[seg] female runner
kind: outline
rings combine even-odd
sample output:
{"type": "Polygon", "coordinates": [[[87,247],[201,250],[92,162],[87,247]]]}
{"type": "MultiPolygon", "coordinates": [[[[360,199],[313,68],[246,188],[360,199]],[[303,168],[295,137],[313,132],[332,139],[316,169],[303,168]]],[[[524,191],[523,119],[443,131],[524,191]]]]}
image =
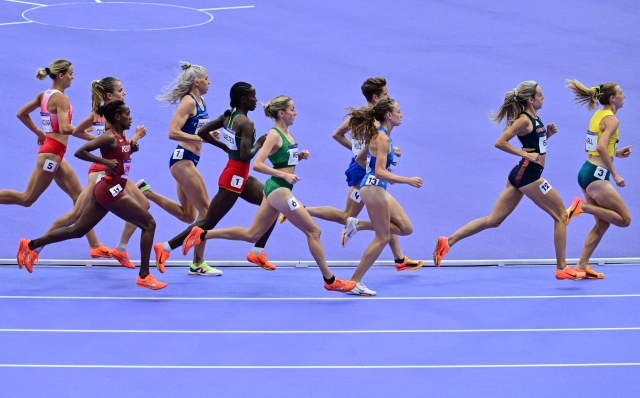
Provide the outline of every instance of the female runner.
{"type": "MultiPolygon", "coordinates": [[[[74,128],[71,124],[73,109],[68,98],[64,93],[65,89],[69,88],[74,78],[73,73],[73,67],[70,61],[63,59],[56,59],[48,67],[38,69],[36,76],[41,81],[48,76],[53,82],[51,88],[38,94],[35,99],[23,106],[18,112],[17,116],[26,127],[37,135],[37,143],[41,146],[38,152],[36,166],[29,179],[26,190],[22,193],[12,190],[0,190],[0,204],[15,204],[30,207],[49,186],[53,180],[76,203],[83,187],[69,164],[64,158],[69,136],[74,132],[74,128]],[[42,130],[31,120],[30,113],[40,107],[42,130]]],[[[100,244],[94,231],[88,231],[87,236],[90,246],[90,254],[92,258],[110,257],[110,252],[107,248],[100,244]]],[[[92,135],[81,132],[75,135],[86,140],[93,139],[92,135]]]]}
{"type": "Polygon", "coordinates": [[[578,182],[586,198],[586,202],[576,196],[573,201],[571,206],[567,211],[569,218],[579,216],[583,212],[595,216],[596,224],[587,236],[577,267],[578,270],[585,272],[588,279],[603,279],[605,274],[596,272],[588,265],[588,261],[607,230],[611,224],[621,227],[629,227],[631,220],[630,213],[624,201],[615,188],[608,182],[611,175],[618,187],[626,187],[625,181],[618,173],[613,164],[613,157],[626,158],[631,154],[631,146],[617,150],[616,145],[619,140],[619,122],[616,117],[617,111],[623,107],[625,96],[619,86],[615,83],[611,82],[588,88],[576,80],[568,80],[568,87],[574,92],[576,102],[587,105],[590,111],[596,108],[598,102],[603,105],[602,109],[596,111],[590,121],[585,148],[589,155],[578,175],[578,182]]]}
{"type": "Polygon", "coordinates": [[[207,239],[241,240],[255,242],[269,230],[278,217],[278,213],[283,213],[291,222],[307,236],[309,248],[324,277],[324,287],[328,290],[346,293],[355,288],[355,282],[342,280],[334,276],[326,262],[320,238],[321,231],[306,210],[292,194],[292,187],[301,179],[294,172],[299,160],[308,160],[310,155],[308,151],[299,151],[296,143],[289,130],[297,114],[292,99],[286,96],[277,96],[264,106],[265,115],[275,120],[275,126],[268,132],[265,142],[257,155],[253,166],[254,170],[271,176],[264,185],[264,197],[252,224],[248,229],[237,227],[207,231],[195,226],[184,242],[185,251],[207,239]],[[265,163],[267,156],[274,166],[269,168],[265,163]]]}
{"type": "Polygon", "coordinates": [[[439,237],[433,255],[435,265],[440,266],[442,259],[454,244],[463,239],[478,233],[488,228],[496,228],[510,215],[525,195],[554,219],[554,240],[557,262],[556,279],[564,279],[577,280],[585,277],[585,273],[566,265],[566,222],[568,218],[561,197],[541,175],[545,165],[547,142],[550,137],[557,133],[557,126],[552,122],[546,128],[536,113],[542,108],[544,98],[540,86],[534,81],[525,81],[512,91],[506,93],[504,102],[499,110],[489,118],[497,124],[506,118],[506,127],[495,145],[498,149],[523,158],[511,171],[508,177],[507,186],[498,199],[490,215],[473,221],[461,228],[449,237],[439,237]],[[509,142],[516,135],[523,146],[521,150],[512,146],[509,142]]]}
{"type": "MultiPolygon", "coordinates": [[[[181,245],[194,226],[207,230],[213,229],[234,205],[239,197],[252,204],[260,205],[263,197],[263,184],[253,176],[249,176],[250,162],[264,143],[266,135],[262,136],[256,142],[256,131],[253,123],[247,116],[249,112],[255,110],[257,103],[255,88],[248,83],[238,82],[231,87],[230,94],[230,104],[231,108],[222,115],[202,128],[198,133],[206,135],[215,130],[221,129],[226,151],[229,156],[228,162],[219,179],[219,190],[210,203],[208,211],[204,218],[188,228],[170,241],[154,245],[157,260],[163,265],[172,251],[181,245]]],[[[255,247],[248,253],[247,260],[267,270],[275,270],[276,266],[268,262],[264,247],[276,223],[256,242],[255,247]]],[[[191,269],[189,274],[202,275],[211,275],[212,273],[204,273],[202,268],[191,269]]]]}
{"type": "MultiPolygon", "coordinates": [[[[96,111],[103,104],[107,104],[116,100],[123,100],[126,94],[120,81],[112,76],[91,82],[92,111],[90,115],[75,127],[74,132],[82,132],[93,127],[93,131],[98,137],[111,127],[96,111]]],[[[70,226],[77,222],[83,211],[90,201],[93,193],[93,189],[96,184],[104,175],[105,166],[100,163],[95,163],[90,166],[88,176],[88,182],[82,191],[72,210],[57,219],[47,231],[47,233],[59,228],[70,226]]],[[[119,261],[124,266],[130,268],[136,268],[130,261],[125,247],[136,228],[133,224],[126,222],[119,245],[115,249],[111,250],[100,244],[103,250],[109,251],[112,257],[119,261]]],[[[126,184],[125,191],[147,209],[149,208],[149,202],[134,184],[126,184]]],[[[136,127],[136,132],[129,142],[133,144],[146,135],[146,130],[144,126],[136,127]]]]}
{"type": "Polygon", "coordinates": [[[138,150],[138,145],[127,140],[124,132],[130,128],[132,120],[129,109],[124,102],[116,100],[98,109],[97,113],[102,116],[110,123],[111,129],[95,139],[82,146],[75,154],[80,159],[105,165],[105,176],[95,185],[91,201],[84,210],[80,218],[73,226],[58,229],[36,240],[21,239],[17,256],[20,267],[25,266],[29,272],[33,272],[33,266],[38,260],[36,249],[45,245],[70,239],[82,237],[100,221],[109,211],[142,229],[140,245],[141,265],[137,282],[138,286],[156,290],[168,285],[156,280],[149,272],[149,261],[155,229],[155,221],[149,212],[134,199],[125,193],[131,163],[130,154],[138,150]],[[89,152],[100,149],[102,157],[95,156],[89,152]]]}
{"type": "Polygon", "coordinates": [[[367,271],[379,256],[383,249],[389,242],[392,235],[411,235],[413,227],[403,208],[387,191],[387,183],[397,183],[408,184],[417,188],[422,187],[422,179],[418,177],[408,178],[394,175],[392,172],[395,165],[393,141],[389,138],[393,128],[401,124],[402,114],[399,105],[395,100],[388,98],[380,99],[375,105],[350,110],[349,117],[349,126],[355,139],[365,143],[367,154],[366,172],[360,183],[360,191],[362,200],[366,206],[371,222],[358,222],[358,229],[373,229],[375,233],[375,238],[365,251],[361,260],[351,279],[357,283],[350,293],[366,296],[375,296],[376,292],[366,287],[361,281],[367,271]],[[385,158],[385,162],[376,160],[385,158]],[[376,126],[375,120],[381,125],[376,126]]]}

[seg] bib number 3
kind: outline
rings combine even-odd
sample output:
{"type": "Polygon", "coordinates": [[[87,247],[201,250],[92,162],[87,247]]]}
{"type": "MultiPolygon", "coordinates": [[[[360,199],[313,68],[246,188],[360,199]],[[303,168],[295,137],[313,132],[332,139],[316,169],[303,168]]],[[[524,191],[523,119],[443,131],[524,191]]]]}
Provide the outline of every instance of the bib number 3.
{"type": "Polygon", "coordinates": [[[595,171],[593,176],[601,180],[605,180],[608,170],[604,168],[598,166],[595,171]]]}
{"type": "Polygon", "coordinates": [[[539,187],[542,192],[542,193],[546,195],[552,188],[552,187],[548,182],[546,179],[539,185],[539,187]]]}
{"type": "Polygon", "coordinates": [[[296,210],[301,207],[299,202],[295,197],[291,197],[291,198],[287,200],[287,202],[289,206],[292,211],[296,210]]]}
{"type": "Polygon", "coordinates": [[[50,172],[54,172],[55,171],[57,166],[57,162],[48,159],[44,161],[43,170],[50,172]]]}

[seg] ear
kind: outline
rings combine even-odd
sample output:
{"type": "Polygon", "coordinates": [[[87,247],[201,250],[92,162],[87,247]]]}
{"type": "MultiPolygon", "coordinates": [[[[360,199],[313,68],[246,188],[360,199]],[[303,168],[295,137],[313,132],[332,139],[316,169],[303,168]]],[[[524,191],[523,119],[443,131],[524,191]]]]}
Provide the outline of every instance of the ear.
{"type": "Polygon", "coordinates": [[[374,104],[378,102],[380,98],[379,95],[375,94],[372,97],[372,101],[374,104]]]}
{"type": "Polygon", "coordinates": [[[109,101],[113,98],[113,94],[111,93],[106,93],[105,100],[108,100],[104,102],[111,102],[109,101]]]}

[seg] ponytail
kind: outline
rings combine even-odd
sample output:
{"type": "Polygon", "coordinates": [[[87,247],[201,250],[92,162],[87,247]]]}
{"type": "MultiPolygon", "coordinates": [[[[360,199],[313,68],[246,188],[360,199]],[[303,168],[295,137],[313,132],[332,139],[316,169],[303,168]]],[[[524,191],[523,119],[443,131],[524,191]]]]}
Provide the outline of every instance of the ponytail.
{"type": "Polygon", "coordinates": [[[574,79],[567,79],[568,83],[566,87],[570,89],[574,94],[574,103],[585,105],[591,111],[597,108],[597,104],[605,105],[609,105],[609,98],[616,95],[616,83],[611,82],[588,88],[580,82],[574,79]]]}
{"type": "Polygon", "coordinates": [[[494,112],[488,116],[495,124],[499,124],[502,120],[506,119],[506,123],[505,128],[510,127],[513,123],[526,108],[527,100],[535,96],[538,84],[534,81],[526,81],[521,83],[511,91],[506,93],[503,103],[497,112],[494,112]]]}
{"type": "Polygon", "coordinates": [[[56,59],[47,67],[37,69],[36,76],[37,80],[44,80],[45,77],[49,76],[54,81],[59,73],[66,74],[68,70],[71,65],[72,65],[70,61],[63,59],[56,59]]]}
{"type": "Polygon", "coordinates": [[[392,112],[396,101],[390,98],[382,98],[373,106],[369,106],[358,108],[348,108],[349,123],[348,124],[351,131],[351,135],[355,140],[365,142],[367,145],[377,135],[378,131],[374,121],[382,122],[385,120],[385,116],[388,112],[392,112]]]}
{"type": "Polygon", "coordinates": [[[243,96],[250,94],[255,91],[254,87],[248,83],[242,82],[237,82],[231,87],[230,92],[230,108],[224,112],[224,116],[227,117],[231,115],[233,111],[233,109],[237,108],[240,104],[243,96]]]}
{"type": "Polygon", "coordinates": [[[95,112],[106,101],[106,97],[107,93],[114,93],[115,83],[120,81],[116,78],[112,77],[106,77],[100,80],[95,80],[91,82],[91,109],[95,112]]]}

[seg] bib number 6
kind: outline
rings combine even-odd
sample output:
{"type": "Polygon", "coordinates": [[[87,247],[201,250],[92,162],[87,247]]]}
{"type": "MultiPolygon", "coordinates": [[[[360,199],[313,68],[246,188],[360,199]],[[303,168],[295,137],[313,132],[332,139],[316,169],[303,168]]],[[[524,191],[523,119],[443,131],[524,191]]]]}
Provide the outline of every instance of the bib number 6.
{"type": "Polygon", "coordinates": [[[287,202],[289,206],[292,211],[297,209],[300,208],[300,204],[298,200],[294,197],[291,197],[291,198],[287,200],[287,202]]]}

